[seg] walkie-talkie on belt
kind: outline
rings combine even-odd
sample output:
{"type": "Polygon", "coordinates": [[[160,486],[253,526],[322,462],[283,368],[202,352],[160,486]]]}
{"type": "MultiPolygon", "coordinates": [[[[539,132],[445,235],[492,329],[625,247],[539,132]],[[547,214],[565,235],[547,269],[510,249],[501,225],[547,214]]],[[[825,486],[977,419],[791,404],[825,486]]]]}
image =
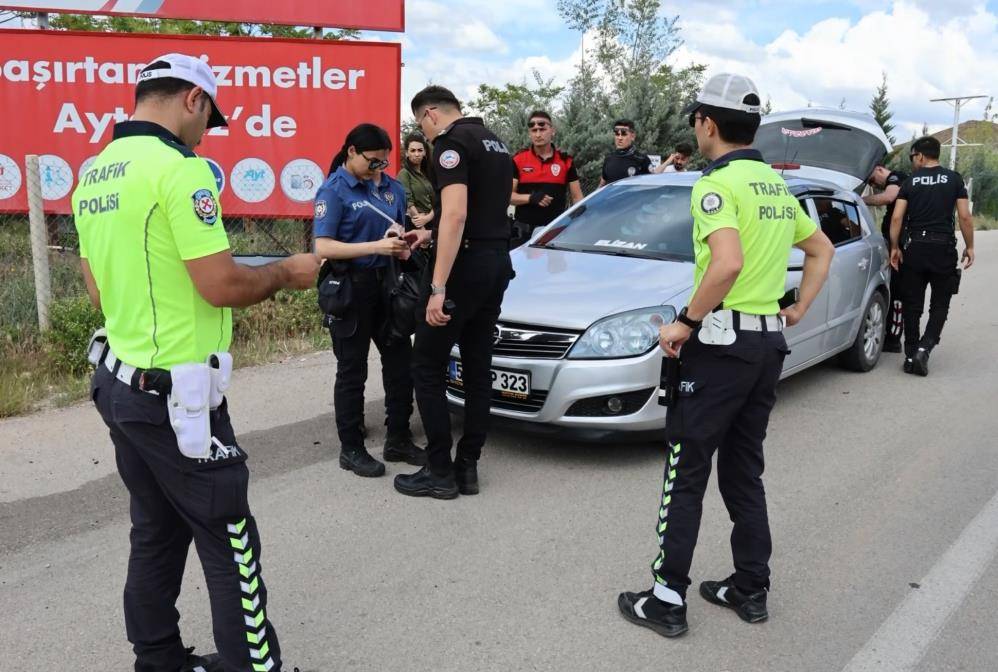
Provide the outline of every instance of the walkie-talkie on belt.
{"type": "Polygon", "coordinates": [[[666,407],[673,407],[678,393],[680,364],[679,357],[663,357],[660,373],[660,387],[658,393],[658,405],[666,407]]]}

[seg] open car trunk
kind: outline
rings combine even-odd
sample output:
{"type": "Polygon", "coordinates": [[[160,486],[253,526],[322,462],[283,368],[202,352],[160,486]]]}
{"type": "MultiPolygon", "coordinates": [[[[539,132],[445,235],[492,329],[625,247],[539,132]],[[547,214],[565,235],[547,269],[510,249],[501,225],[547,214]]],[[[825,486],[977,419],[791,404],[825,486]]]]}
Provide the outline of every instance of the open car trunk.
{"type": "Polygon", "coordinates": [[[786,175],[826,181],[846,189],[861,193],[872,170],[892,149],[889,141],[873,117],[867,114],[817,108],[806,109],[777,113],[764,117],[753,146],[761,152],[766,161],[786,175]]]}

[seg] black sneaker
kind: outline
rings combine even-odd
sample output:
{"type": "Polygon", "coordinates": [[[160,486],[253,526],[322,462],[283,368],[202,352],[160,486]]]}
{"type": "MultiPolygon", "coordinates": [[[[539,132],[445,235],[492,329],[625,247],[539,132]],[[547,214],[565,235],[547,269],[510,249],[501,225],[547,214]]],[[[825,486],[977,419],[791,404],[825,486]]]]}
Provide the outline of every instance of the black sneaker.
{"type": "Polygon", "coordinates": [[[439,499],[453,499],[458,497],[459,491],[453,476],[438,476],[432,473],[427,465],[413,474],[397,475],[394,481],[394,487],[400,493],[411,496],[427,496],[439,499]]]}
{"type": "Polygon", "coordinates": [[[914,374],[913,365],[913,359],[910,357],[906,357],[902,367],[904,373],[909,374],[914,374]]]}
{"type": "Polygon", "coordinates": [[[342,469],[352,471],[359,476],[366,477],[378,477],[384,475],[386,471],[384,464],[378,461],[369,454],[366,449],[362,449],[345,450],[341,451],[339,462],[342,469]]]}
{"type": "Polygon", "coordinates": [[[898,353],[902,352],[902,345],[901,341],[889,338],[885,340],[882,351],[886,353],[898,353]]]}
{"type": "Polygon", "coordinates": [[[675,605],[662,601],[655,597],[651,589],[640,593],[626,592],[620,594],[618,598],[618,606],[622,615],[632,623],[651,629],[664,637],[676,637],[688,632],[688,625],[686,617],[687,605],[675,605]]]}
{"type": "Polygon", "coordinates": [[[405,462],[414,466],[422,466],[426,464],[427,456],[425,451],[413,443],[410,433],[394,435],[388,435],[383,451],[383,457],[386,462],[405,462]]]}
{"type": "Polygon", "coordinates": [[[203,656],[193,654],[194,646],[186,649],[187,656],[184,665],[180,668],[180,672],[224,672],[220,656],[216,653],[214,653],[203,656]]]}
{"type": "Polygon", "coordinates": [[[477,463],[473,461],[465,462],[461,461],[454,462],[454,477],[460,494],[465,495],[476,495],[480,492],[478,480],[477,463]]]}
{"type": "Polygon", "coordinates": [[[723,581],[706,581],[701,583],[699,590],[702,597],[711,603],[733,609],[744,621],[751,623],[761,622],[768,619],[768,613],[766,605],[767,591],[762,590],[749,594],[744,593],[735,586],[730,578],[723,581]]]}
{"type": "Polygon", "coordinates": [[[924,377],[929,373],[928,369],[929,351],[924,348],[918,348],[912,359],[912,372],[917,375],[924,377]]]}

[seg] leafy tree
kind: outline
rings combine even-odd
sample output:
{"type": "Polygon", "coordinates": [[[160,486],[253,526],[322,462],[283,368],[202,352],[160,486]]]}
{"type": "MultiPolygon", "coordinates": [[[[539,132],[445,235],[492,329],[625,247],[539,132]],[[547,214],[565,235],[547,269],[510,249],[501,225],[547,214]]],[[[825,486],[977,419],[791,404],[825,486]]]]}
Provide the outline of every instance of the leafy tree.
{"type": "MultiPolygon", "coordinates": [[[[175,34],[183,34],[217,36],[243,36],[301,38],[313,38],[315,29],[309,27],[299,27],[274,24],[255,24],[174,19],[158,19],[112,15],[108,16],[77,14],[52,14],[49,23],[51,29],[100,32],[175,34]]],[[[323,33],[323,39],[355,39],[360,33],[355,30],[334,30],[323,33]]],[[[35,13],[19,13],[24,18],[33,18],[35,13]]]]}
{"type": "Polygon", "coordinates": [[[896,144],[896,138],[892,135],[895,125],[891,122],[893,115],[887,93],[887,77],[886,72],[882,74],[882,81],[870,103],[869,107],[874,117],[882,129],[892,145],[896,144]]]}
{"type": "Polygon", "coordinates": [[[469,103],[469,107],[484,118],[491,129],[512,149],[526,146],[529,142],[527,123],[529,114],[535,109],[542,109],[555,116],[555,105],[564,88],[553,84],[553,79],[544,80],[538,71],[534,70],[532,74],[533,84],[528,83],[526,77],[521,84],[507,84],[502,87],[496,87],[486,84],[479,85],[477,97],[469,103]]]}

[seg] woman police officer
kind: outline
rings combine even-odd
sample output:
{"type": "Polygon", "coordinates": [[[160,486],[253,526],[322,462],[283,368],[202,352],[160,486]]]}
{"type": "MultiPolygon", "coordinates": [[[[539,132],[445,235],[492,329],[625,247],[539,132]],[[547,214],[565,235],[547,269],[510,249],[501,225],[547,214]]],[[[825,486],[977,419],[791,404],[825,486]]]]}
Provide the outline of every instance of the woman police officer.
{"type": "Polygon", "coordinates": [[[406,199],[402,184],[384,173],[392,143],[386,130],[372,124],[361,124],[350,131],[330,167],[330,174],[316,194],[314,229],[316,252],[321,258],[346,264],[352,289],[351,305],[343,319],[336,320],[330,328],[334,353],[338,362],[334,391],[334,405],[337,429],[341,445],[340,466],[361,476],[373,477],[385,474],[385,466],[366,451],[363,435],[364,390],[368,372],[368,353],[372,340],[380,352],[385,395],[387,437],[383,454],[385,461],[404,461],[415,466],[425,464],[425,452],[412,443],[409,422],[413,407],[413,389],[410,374],[411,344],[407,338],[389,342],[385,339],[386,301],[383,285],[385,274],[390,272],[390,258],[407,256],[409,244],[397,234],[404,222],[406,199]]]}

